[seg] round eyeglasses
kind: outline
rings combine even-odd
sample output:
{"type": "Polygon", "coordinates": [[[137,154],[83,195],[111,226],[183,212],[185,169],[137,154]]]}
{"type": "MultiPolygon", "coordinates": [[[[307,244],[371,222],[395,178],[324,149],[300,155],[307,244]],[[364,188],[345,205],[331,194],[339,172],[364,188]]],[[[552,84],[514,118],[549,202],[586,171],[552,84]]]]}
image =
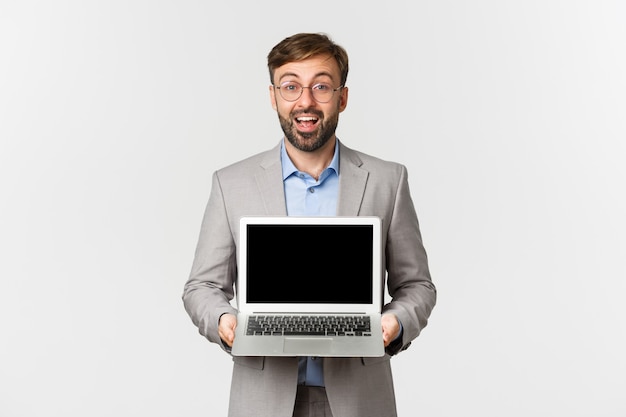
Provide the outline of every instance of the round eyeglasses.
{"type": "Polygon", "coordinates": [[[304,87],[300,84],[296,82],[291,81],[282,83],[280,86],[273,86],[277,89],[284,100],[291,102],[298,100],[301,96],[305,88],[310,88],[312,96],[315,101],[319,103],[327,103],[332,99],[335,92],[343,88],[343,86],[332,88],[332,86],[326,83],[317,83],[309,87],[304,87]]]}

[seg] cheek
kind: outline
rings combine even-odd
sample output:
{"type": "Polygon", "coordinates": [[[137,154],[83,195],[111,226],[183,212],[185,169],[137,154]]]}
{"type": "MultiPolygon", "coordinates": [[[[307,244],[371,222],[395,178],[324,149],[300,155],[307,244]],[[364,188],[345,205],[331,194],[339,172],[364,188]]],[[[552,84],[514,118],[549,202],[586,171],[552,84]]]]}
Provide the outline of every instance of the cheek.
{"type": "Polygon", "coordinates": [[[292,110],[293,110],[293,106],[287,104],[283,101],[274,101],[273,108],[281,115],[286,118],[289,118],[292,110]]]}

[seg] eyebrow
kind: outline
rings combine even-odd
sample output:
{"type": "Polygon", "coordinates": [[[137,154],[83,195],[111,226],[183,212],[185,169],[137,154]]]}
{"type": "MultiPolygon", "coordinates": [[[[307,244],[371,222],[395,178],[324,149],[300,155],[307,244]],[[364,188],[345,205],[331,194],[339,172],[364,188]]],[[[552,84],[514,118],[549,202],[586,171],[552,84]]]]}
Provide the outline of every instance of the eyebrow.
{"type": "MultiPolygon", "coordinates": [[[[326,71],[322,71],[314,75],[313,79],[316,79],[320,77],[326,76],[326,77],[330,78],[331,81],[334,81],[332,74],[326,71]]],[[[299,78],[299,75],[293,72],[288,72],[286,73],[281,75],[278,80],[280,82],[283,78],[288,77],[292,77],[299,78]]]]}

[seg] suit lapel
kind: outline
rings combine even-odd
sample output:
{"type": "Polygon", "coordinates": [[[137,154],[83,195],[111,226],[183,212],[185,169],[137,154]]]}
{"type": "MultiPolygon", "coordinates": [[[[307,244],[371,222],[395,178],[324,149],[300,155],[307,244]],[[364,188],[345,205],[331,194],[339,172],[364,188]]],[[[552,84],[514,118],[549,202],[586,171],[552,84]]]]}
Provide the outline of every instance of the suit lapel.
{"type": "MultiPolygon", "coordinates": [[[[340,164],[339,198],[337,212],[337,216],[355,216],[359,214],[369,173],[361,168],[362,162],[356,152],[340,143],[340,164]]],[[[269,151],[261,163],[261,168],[255,176],[256,181],[261,193],[265,210],[267,215],[287,215],[280,157],[280,144],[269,151]]]]}
{"type": "Polygon", "coordinates": [[[261,168],[255,176],[256,181],[262,196],[265,210],[267,215],[287,215],[282,174],[282,168],[280,158],[280,144],[268,152],[266,156],[261,163],[261,168]]]}
{"type": "Polygon", "coordinates": [[[337,216],[355,216],[359,214],[360,209],[369,173],[365,170],[361,168],[362,162],[358,155],[352,149],[345,147],[340,141],[340,166],[339,198],[337,212],[337,216]]]}

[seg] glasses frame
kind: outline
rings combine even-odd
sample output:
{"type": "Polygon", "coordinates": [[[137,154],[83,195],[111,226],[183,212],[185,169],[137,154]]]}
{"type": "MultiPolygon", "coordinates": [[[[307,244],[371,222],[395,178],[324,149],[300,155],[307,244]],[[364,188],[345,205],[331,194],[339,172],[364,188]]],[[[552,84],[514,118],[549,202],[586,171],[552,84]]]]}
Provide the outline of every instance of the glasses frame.
{"type": "Polygon", "coordinates": [[[307,88],[311,90],[311,96],[315,102],[324,104],[329,102],[334,98],[334,93],[344,88],[344,84],[336,88],[331,88],[332,93],[329,99],[325,101],[321,101],[315,98],[315,94],[313,92],[315,87],[323,84],[330,85],[326,83],[317,83],[310,86],[303,86],[299,83],[294,81],[287,81],[278,86],[272,83],[272,85],[274,88],[279,90],[279,94],[285,101],[290,102],[294,102],[298,100],[302,97],[303,91],[307,88]],[[297,98],[293,99],[289,99],[285,98],[281,90],[286,84],[296,84],[301,87],[300,92],[297,98]]]}

